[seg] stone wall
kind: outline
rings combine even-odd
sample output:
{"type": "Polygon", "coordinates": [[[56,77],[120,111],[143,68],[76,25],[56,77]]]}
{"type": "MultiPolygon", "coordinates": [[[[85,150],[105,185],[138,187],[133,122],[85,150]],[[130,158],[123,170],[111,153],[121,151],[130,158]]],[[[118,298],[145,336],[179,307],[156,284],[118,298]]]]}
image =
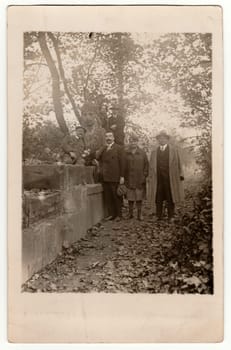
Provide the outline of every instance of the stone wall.
{"type": "Polygon", "coordinates": [[[62,192],[57,190],[50,193],[45,193],[41,192],[37,193],[31,192],[24,192],[23,199],[23,228],[29,227],[40,220],[54,215],[58,215],[62,213],[63,207],[62,192]]]}
{"type": "Polygon", "coordinates": [[[70,244],[77,241],[86,234],[87,230],[104,218],[104,213],[102,193],[102,186],[98,183],[94,183],[94,167],[72,166],[73,165],[64,166],[39,166],[28,166],[24,169],[24,185],[27,190],[24,196],[23,210],[24,226],[22,240],[22,282],[25,282],[33,274],[49,263],[53,261],[61,250],[64,242],[70,244]],[[44,189],[44,194],[48,188],[48,184],[54,191],[45,196],[40,190],[36,196],[36,190],[44,189]]]}
{"type": "Polygon", "coordinates": [[[36,189],[53,189],[57,190],[70,188],[75,185],[82,184],[93,184],[95,181],[95,171],[93,166],[71,165],[59,165],[47,164],[41,165],[29,165],[23,166],[23,187],[25,190],[36,189]]]}

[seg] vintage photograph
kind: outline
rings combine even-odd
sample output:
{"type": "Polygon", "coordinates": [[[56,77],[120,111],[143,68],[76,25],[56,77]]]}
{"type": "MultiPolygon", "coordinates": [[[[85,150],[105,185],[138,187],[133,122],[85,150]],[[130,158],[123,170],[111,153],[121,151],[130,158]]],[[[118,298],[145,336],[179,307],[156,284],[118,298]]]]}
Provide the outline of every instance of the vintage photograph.
{"type": "Polygon", "coordinates": [[[21,293],[113,293],[214,294],[213,227],[212,136],[212,70],[213,38],[211,32],[93,32],[27,31],[23,33],[24,56],[23,63],[22,199],[21,293]]]}
{"type": "Polygon", "coordinates": [[[8,10],[8,287],[8,338],[10,342],[31,343],[190,343],[222,342],[223,337],[223,114],[223,65],[222,10],[219,6],[45,6],[10,6],[8,10]]]}

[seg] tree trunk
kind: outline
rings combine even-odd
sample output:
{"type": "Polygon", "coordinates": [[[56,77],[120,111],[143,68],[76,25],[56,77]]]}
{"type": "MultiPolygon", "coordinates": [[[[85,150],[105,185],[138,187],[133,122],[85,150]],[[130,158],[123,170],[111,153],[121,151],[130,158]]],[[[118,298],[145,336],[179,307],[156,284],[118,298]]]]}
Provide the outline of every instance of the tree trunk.
{"type": "MultiPolygon", "coordinates": [[[[124,80],[123,76],[124,64],[122,55],[120,56],[119,56],[117,61],[116,64],[116,68],[118,83],[117,96],[118,94],[118,102],[121,110],[118,117],[119,119],[118,121],[121,128],[124,129],[125,125],[125,119],[124,100],[124,80]]],[[[121,49],[121,51],[123,51],[122,48],[123,43],[122,40],[122,33],[118,33],[119,46],[121,49]]]]}
{"type": "Polygon", "coordinates": [[[63,82],[64,88],[65,91],[69,99],[73,109],[75,116],[79,123],[81,117],[77,107],[73,98],[70,92],[67,81],[65,75],[64,71],[60,54],[58,45],[58,41],[53,34],[54,33],[48,32],[48,35],[52,41],[56,53],[58,64],[60,75],[63,82]]]}
{"type": "Polygon", "coordinates": [[[61,100],[60,82],[59,77],[58,71],[56,67],[46,42],[46,33],[44,32],[40,32],[38,36],[38,41],[42,52],[46,60],[49,69],[51,74],[52,82],[52,94],[56,118],[61,130],[64,134],[68,134],[69,133],[63,114],[63,110],[61,100]]]}

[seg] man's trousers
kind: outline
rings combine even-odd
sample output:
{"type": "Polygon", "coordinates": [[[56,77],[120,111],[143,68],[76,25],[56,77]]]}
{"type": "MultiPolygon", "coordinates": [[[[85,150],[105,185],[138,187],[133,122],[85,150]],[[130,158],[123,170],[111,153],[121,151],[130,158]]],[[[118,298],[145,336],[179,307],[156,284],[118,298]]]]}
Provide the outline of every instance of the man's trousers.
{"type": "Polygon", "coordinates": [[[119,184],[116,182],[103,182],[104,197],[104,201],[108,212],[108,216],[112,216],[113,218],[118,217],[122,217],[122,197],[119,197],[117,194],[117,189],[119,184]]]}
{"type": "Polygon", "coordinates": [[[163,203],[166,199],[167,204],[168,216],[169,220],[174,214],[175,205],[174,204],[172,198],[170,183],[170,180],[168,176],[163,176],[165,177],[159,177],[157,183],[156,203],[157,216],[160,220],[161,219],[163,214],[163,203]]]}

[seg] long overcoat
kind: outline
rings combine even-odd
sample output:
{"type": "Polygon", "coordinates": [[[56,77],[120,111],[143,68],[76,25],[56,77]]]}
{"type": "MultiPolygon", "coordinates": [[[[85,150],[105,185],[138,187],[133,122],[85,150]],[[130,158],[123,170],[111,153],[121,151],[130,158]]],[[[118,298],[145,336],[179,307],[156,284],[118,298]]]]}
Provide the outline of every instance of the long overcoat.
{"type": "Polygon", "coordinates": [[[129,148],[125,153],[125,175],[124,173],[125,181],[125,185],[130,189],[142,189],[145,184],[147,175],[148,175],[148,159],[146,154],[142,149],[138,148],[137,148],[136,152],[133,154],[129,148]]]}
{"type": "MultiPolygon", "coordinates": [[[[183,182],[179,177],[184,176],[182,162],[180,152],[178,148],[170,144],[169,145],[169,169],[170,185],[173,202],[176,203],[182,202],[184,198],[184,193],[183,182]]],[[[150,158],[149,166],[148,187],[148,193],[147,197],[149,205],[152,209],[154,213],[156,209],[156,203],[157,181],[157,154],[158,146],[152,152],[150,158]]]]}

